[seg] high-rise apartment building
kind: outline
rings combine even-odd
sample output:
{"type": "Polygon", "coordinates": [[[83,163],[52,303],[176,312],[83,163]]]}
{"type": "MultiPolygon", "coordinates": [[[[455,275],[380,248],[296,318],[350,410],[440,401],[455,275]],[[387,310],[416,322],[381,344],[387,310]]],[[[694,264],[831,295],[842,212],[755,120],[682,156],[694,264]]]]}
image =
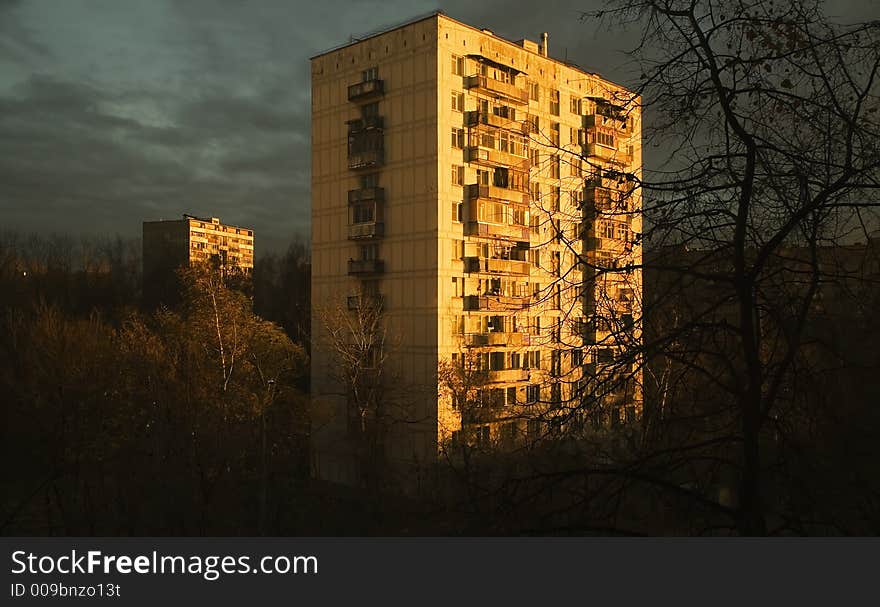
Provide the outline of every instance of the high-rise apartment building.
{"type": "Polygon", "coordinates": [[[197,263],[213,263],[223,272],[237,271],[247,275],[252,272],[254,260],[254,234],[252,229],[222,224],[218,218],[202,218],[184,214],[181,220],[143,221],[143,291],[146,304],[157,303],[167,295],[175,295],[175,270],[197,263]]]}
{"type": "Polygon", "coordinates": [[[576,435],[630,422],[641,413],[641,377],[633,346],[640,342],[641,260],[641,202],[635,187],[641,171],[641,117],[638,98],[618,85],[547,55],[547,40],[512,42],[437,13],[358,40],[312,58],[312,134],[313,352],[312,375],[316,471],[322,479],[359,483],[376,448],[385,460],[401,467],[431,465],[454,444],[511,447],[562,433],[576,435]],[[380,323],[356,321],[364,312],[381,311],[380,323]],[[355,334],[379,326],[382,338],[355,334]],[[342,343],[347,332],[353,349],[342,343]]]}

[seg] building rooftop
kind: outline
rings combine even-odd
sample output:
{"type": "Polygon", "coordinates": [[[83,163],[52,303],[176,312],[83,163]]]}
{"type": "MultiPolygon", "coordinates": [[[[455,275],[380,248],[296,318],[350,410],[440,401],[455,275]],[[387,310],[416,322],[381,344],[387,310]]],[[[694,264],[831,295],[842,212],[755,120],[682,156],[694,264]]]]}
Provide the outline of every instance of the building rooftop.
{"type": "Polygon", "coordinates": [[[497,40],[508,44],[520,50],[525,50],[553,62],[578,71],[586,75],[598,77],[608,81],[598,73],[587,71],[571,61],[557,59],[539,52],[539,43],[527,39],[511,40],[498,35],[489,29],[476,27],[451,17],[439,9],[429,13],[420,15],[398,23],[393,24],[356,36],[351,36],[349,42],[338,45],[310,57],[313,60],[381,35],[439,16],[476,32],[491,36],[497,40]]]}

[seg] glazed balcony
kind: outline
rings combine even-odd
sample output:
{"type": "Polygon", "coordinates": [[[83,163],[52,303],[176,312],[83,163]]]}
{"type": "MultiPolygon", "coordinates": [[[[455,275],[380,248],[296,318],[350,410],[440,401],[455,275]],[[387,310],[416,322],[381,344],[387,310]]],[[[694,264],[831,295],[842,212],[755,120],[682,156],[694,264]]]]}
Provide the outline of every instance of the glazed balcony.
{"type": "Polygon", "coordinates": [[[466,147],[465,154],[466,161],[483,166],[508,168],[513,167],[523,171],[528,171],[529,165],[529,159],[493,148],[478,145],[466,147]]]}
{"type": "Polygon", "coordinates": [[[363,202],[367,202],[371,201],[380,202],[384,201],[385,197],[385,192],[384,188],[378,187],[370,187],[351,190],[348,191],[348,200],[349,204],[353,204],[363,202]]]}
{"type": "Polygon", "coordinates": [[[470,200],[484,198],[525,205],[529,204],[529,193],[515,189],[502,187],[491,185],[469,184],[465,190],[465,197],[470,200]]]}
{"type": "Polygon", "coordinates": [[[527,90],[519,88],[513,84],[500,81],[480,75],[472,75],[465,78],[465,88],[486,93],[496,97],[501,97],[518,104],[527,105],[529,101],[529,94],[527,90]]]}
{"type": "Polygon", "coordinates": [[[529,302],[529,297],[517,297],[498,295],[482,296],[472,295],[462,297],[463,311],[502,311],[521,310],[528,306],[529,302]]]}
{"type": "Polygon", "coordinates": [[[384,120],[383,116],[373,115],[347,121],[349,135],[352,134],[368,130],[382,130],[384,127],[384,120]]]}
{"type": "Polygon", "coordinates": [[[464,271],[467,273],[479,273],[508,274],[526,276],[530,274],[530,263],[526,261],[473,257],[466,257],[464,260],[464,271]]]}
{"type": "Polygon", "coordinates": [[[380,79],[373,79],[353,84],[348,87],[348,101],[362,101],[378,97],[384,95],[384,81],[380,79]]]}
{"type": "Polygon", "coordinates": [[[384,273],[384,260],[358,260],[350,259],[348,262],[348,274],[353,276],[364,275],[372,275],[384,273]]]}
{"type": "Polygon", "coordinates": [[[379,238],[384,236],[384,222],[364,222],[364,223],[349,224],[348,238],[351,240],[361,240],[366,239],[379,238]]]}

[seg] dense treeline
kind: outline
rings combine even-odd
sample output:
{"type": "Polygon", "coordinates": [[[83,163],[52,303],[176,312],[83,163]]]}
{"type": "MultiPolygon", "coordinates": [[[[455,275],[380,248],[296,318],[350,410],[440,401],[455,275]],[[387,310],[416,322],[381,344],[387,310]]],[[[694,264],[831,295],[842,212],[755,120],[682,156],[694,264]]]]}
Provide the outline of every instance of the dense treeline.
{"type": "Polygon", "coordinates": [[[308,402],[303,392],[308,365],[305,347],[292,341],[283,328],[252,313],[252,300],[227,286],[208,269],[184,272],[182,305],[147,313],[138,309],[139,247],[122,239],[78,242],[66,237],[26,238],[6,234],[0,245],[0,276],[3,308],[0,320],[0,389],[2,393],[4,465],[0,527],[4,534],[141,534],[270,533],[288,525],[296,488],[308,475],[308,402]]]}

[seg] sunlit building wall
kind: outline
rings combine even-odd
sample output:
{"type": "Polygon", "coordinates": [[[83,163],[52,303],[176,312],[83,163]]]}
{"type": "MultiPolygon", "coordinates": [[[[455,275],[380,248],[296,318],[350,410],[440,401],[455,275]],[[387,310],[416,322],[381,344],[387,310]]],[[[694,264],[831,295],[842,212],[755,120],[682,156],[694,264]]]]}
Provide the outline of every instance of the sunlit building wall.
{"type": "Polygon", "coordinates": [[[360,297],[381,300],[388,340],[396,402],[405,404],[384,448],[391,462],[429,466],[453,444],[516,446],[559,432],[596,430],[633,421],[642,409],[639,362],[621,355],[639,343],[641,201],[633,189],[641,170],[641,121],[638,99],[614,83],[547,56],[547,40],[512,42],[437,13],[362,39],[312,58],[312,138],[313,348],[312,377],[316,473],[323,478],[357,484],[360,464],[352,439],[350,399],[332,371],[338,360],[326,339],[325,327],[331,308],[356,308],[360,297]],[[438,368],[443,364],[474,365],[486,371],[476,405],[455,402],[438,383],[438,368]],[[610,390],[596,388],[612,368],[630,379],[610,390]]]}

